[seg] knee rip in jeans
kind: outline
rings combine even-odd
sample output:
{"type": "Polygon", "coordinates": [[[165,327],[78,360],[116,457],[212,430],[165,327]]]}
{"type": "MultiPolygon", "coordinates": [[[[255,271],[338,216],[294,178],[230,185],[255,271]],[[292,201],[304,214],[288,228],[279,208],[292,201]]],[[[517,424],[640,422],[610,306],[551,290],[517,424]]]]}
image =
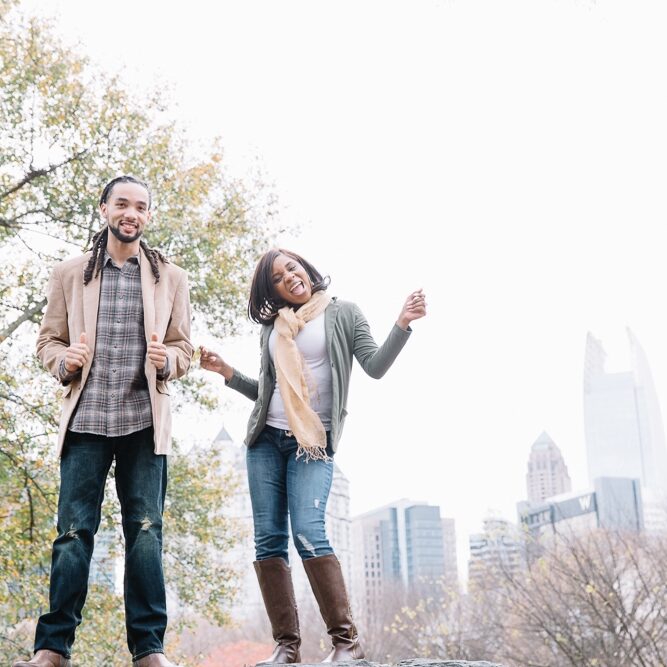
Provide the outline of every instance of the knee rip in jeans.
{"type": "Polygon", "coordinates": [[[141,530],[145,532],[149,530],[152,525],[152,521],[150,520],[148,516],[146,516],[141,522],[141,530]]]}
{"type": "Polygon", "coordinates": [[[316,555],[314,546],[310,542],[305,536],[299,533],[297,534],[297,538],[301,543],[303,547],[315,557],[316,555]]]}
{"type": "Polygon", "coordinates": [[[74,524],[71,524],[69,530],[64,534],[68,537],[72,539],[79,539],[79,537],[77,533],[77,529],[75,528],[74,524]]]}

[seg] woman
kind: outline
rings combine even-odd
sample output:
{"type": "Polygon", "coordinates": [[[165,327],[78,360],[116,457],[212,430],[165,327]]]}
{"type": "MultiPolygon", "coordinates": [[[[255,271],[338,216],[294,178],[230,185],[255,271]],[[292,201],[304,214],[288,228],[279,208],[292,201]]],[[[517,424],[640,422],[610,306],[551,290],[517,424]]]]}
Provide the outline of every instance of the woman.
{"type": "Polygon", "coordinates": [[[301,256],[283,249],[273,249],[261,256],[252,281],[248,310],[250,319],[263,325],[261,333],[261,366],[258,380],[250,379],[229,365],[216,352],[201,348],[201,367],[224,375],[226,384],[256,402],[249,421],[246,439],[248,479],[253,513],[256,553],[255,569],[277,647],[271,656],[257,665],[272,663],[288,664],[299,662],[300,631],[288,559],[288,517],[300,557],[332,640],[333,649],[324,663],[364,658],[352,617],[340,566],[325,534],[325,511],[333,473],[333,458],[343,427],[353,356],[369,376],[380,378],[388,370],[410,335],[409,323],[426,315],[425,297],[421,289],[410,294],[385,342],[379,348],[371,335],[367,322],[357,305],[330,297],[326,291],[329,281],[301,256]]]}

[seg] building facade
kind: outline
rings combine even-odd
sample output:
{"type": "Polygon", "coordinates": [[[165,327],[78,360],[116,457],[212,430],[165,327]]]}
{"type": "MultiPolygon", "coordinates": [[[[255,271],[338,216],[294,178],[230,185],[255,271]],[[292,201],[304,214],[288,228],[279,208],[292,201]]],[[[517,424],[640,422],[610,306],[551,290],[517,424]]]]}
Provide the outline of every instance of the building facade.
{"type": "Polygon", "coordinates": [[[596,479],[593,491],[576,494],[567,494],[552,499],[538,506],[528,506],[520,510],[520,522],[528,542],[528,553],[532,544],[545,537],[550,537],[560,534],[564,536],[582,534],[598,529],[621,531],[638,532],[644,529],[644,515],[640,482],[636,479],[610,477],[596,479]]]}
{"type": "Polygon", "coordinates": [[[605,368],[606,354],[601,342],[589,333],[586,342],[584,374],[584,412],[589,481],[592,487],[596,479],[604,477],[620,477],[640,480],[642,491],[647,497],[651,496],[659,503],[665,495],[665,480],[667,476],[667,447],[659,404],[647,358],[635,335],[627,329],[632,360],[632,369],[626,372],[608,373],[605,368]]]}
{"type": "Polygon", "coordinates": [[[456,540],[454,519],[440,517],[440,507],[403,499],[353,518],[353,543],[355,558],[353,578],[353,590],[355,599],[365,614],[371,614],[391,596],[417,590],[423,586],[432,586],[434,581],[446,581],[450,586],[458,587],[458,571],[456,557],[456,540]]]}
{"type": "Polygon", "coordinates": [[[469,543],[468,584],[469,590],[477,588],[485,588],[492,584],[498,576],[514,575],[523,565],[523,548],[520,534],[516,525],[504,519],[496,518],[488,518],[483,521],[483,529],[481,533],[469,535],[469,543]]]}
{"type": "Polygon", "coordinates": [[[532,504],[542,503],[546,498],[571,491],[571,482],[565,462],[559,448],[547,433],[543,431],[533,444],[531,450],[526,477],[527,493],[528,502],[532,504]]]}

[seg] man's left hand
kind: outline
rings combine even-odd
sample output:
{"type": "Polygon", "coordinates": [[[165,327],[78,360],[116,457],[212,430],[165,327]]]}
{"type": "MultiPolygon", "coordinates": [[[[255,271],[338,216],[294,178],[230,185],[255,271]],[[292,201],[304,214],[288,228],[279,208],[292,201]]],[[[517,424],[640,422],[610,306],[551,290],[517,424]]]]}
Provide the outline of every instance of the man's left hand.
{"type": "Polygon", "coordinates": [[[157,333],[152,333],[150,342],[147,347],[147,355],[152,364],[160,371],[164,369],[167,361],[167,349],[165,345],[159,342],[157,333]]]}

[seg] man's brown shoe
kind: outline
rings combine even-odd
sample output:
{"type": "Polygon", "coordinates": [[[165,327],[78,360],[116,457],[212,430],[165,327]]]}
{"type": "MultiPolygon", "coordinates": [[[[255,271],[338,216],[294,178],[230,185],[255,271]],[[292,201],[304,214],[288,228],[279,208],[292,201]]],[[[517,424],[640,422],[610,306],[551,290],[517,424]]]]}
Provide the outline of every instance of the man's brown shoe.
{"type": "Polygon", "coordinates": [[[143,657],[134,663],[134,667],[176,667],[178,666],[166,659],[163,653],[153,653],[143,657]]]}
{"type": "Polygon", "coordinates": [[[27,661],[19,661],[14,663],[12,667],[71,667],[72,665],[71,660],[65,658],[56,652],[49,650],[42,649],[37,651],[33,657],[27,661]]]}

